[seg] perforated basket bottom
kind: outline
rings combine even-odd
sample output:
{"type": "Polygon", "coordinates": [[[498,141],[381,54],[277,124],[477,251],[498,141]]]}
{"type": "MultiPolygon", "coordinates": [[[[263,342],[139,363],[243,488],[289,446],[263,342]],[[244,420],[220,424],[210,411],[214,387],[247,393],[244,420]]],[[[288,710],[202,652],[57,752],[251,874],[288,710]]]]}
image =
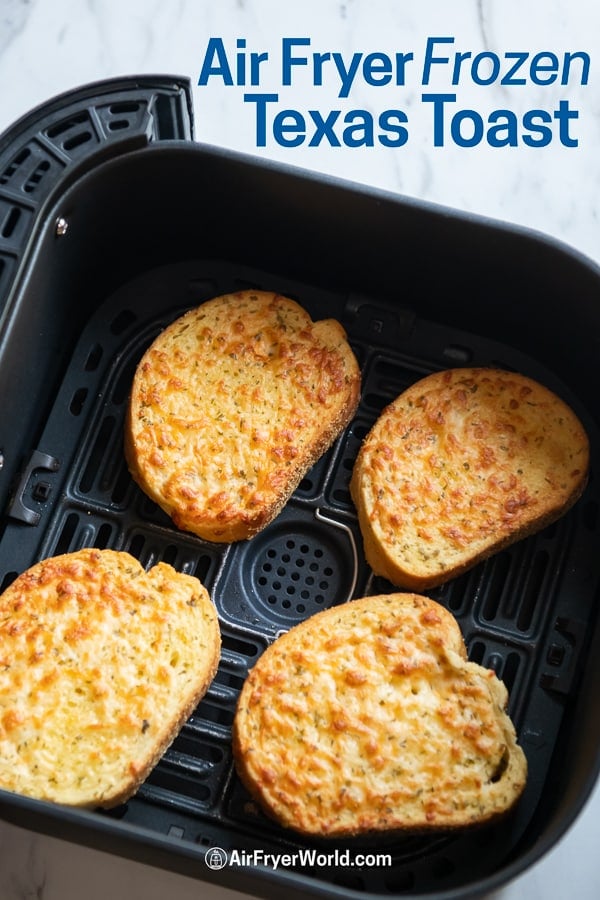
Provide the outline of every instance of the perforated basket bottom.
{"type": "MultiPolygon", "coordinates": [[[[169,836],[189,846],[286,853],[322,844],[303,841],[263,818],[240,785],[232,765],[230,734],[237,697],[249,669],[277,634],[320,610],[358,596],[393,590],[391,585],[373,577],[366,564],[348,484],[358,446],[384,406],[404,388],[428,372],[454,365],[494,365],[521,370],[559,391],[578,410],[598,446],[586,413],[548,371],[516,351],[428,322],[370,300],[333,294],[247,269],[199,261],[160,268],[126,285],[107,300],[82,334],[38,447],[57,465],[34,467],[13,514],[29,509],[38,524],[8,523],[0,547],[2,587],[41,557],[92,546],[128,550],[147,567],[161,560],[200,578],[210,591],[222,622],[223,648],[219,671],[209,691],[135,798],[108,816],[169,836]],[[316,318],[341,317],[363,370],[363,393],[357,416],[326,455],[311,469],[280,516],[253,540],[228,546],[210,544],[176,530],[168,518],[139,491],[128,474],[122,453],[122,429],[129,388],[138,359],[157,333],[184,310],[218,294],[246,287],[272,289],[296,298],[316,318]]],[[[516,849],[533,816],[546,783],[557,738],[585,649],[584,637],[598,583],[597,490],[592,481],[580,503],[557,524],[497,555],[457,580],[429,593],[455,613],[472,659],[495,670],[510,690],[510,711],[529,761],[528,789],[514,815],[499,824],[460,835],[392,837],[335,844],[354,853],[376,845],[390,852],[393,863],[384,867],[298,867],[320,891],[333,884],[381,895],[441,891],[492,875],[516,849]]]]}

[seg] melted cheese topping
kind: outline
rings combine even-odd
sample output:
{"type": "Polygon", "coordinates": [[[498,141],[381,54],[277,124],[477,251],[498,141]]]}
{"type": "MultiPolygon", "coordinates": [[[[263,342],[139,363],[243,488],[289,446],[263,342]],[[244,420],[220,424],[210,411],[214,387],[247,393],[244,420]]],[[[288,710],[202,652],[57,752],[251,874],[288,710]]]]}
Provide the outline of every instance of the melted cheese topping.
{"type": "Polygon", "coordinates": [[[544,525],[566,509],[580,494],[586,482],[589,460],[589,446],[584,429],[572,411],[549,390],[522,376],[485,369],[458,370],[435,374],[413,385],[384,411],[363,444],[353,473],[352,488],[371,565],[398,585],[429,587],[496,547],[544,525]]]}
{"type": "Polygon", "coordinates": [[[505,710],[507,690],[491,671],[466,661],[461,634],[451,614],[428,598],[400,594],[367,598],[318,614],[281,637],[266,651],[252,671],[241,694],[234,727],[234,751],[239,774],[261,805],[284,825],[306,833],[332,836],[376,830],[446,827],[470,824],[504,812],[514,803],[525,783],[526,763],[505,710]]]}
{"type": "Polygon", "coordinates": [[[0,786],[26,795],[73,805],[108,805],[121,800],[144,778],[208,686],[218,663],[220,639],[215,610],[205,589],[196,578],[178,573],[163,562],[147,573],[132,556],[114,551],[85,550],[45,560],[21,575],[0,597],[0,786]]]}
{"type": "Polygon", "coordinates": [[[162,333],[142,359],[135,376],[130,405],[126,450],[133,477],[179,526],[214,541],[234,540],[250,536],[270,521],[316,459],[325,450],[354,413],[358,400],[360,373],[341,326],[332,319],[314,323],[297,303],[272,293],[247,291],[214,299],[183,316],[162,333]]]}

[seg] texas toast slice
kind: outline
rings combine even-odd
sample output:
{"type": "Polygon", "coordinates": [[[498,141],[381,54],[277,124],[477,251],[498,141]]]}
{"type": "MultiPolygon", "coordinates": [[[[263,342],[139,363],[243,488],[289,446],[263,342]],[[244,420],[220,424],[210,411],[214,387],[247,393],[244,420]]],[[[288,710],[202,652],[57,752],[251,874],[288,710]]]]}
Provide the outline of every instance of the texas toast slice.
{"type": "Polygon", "coordinates": [[[263,811],[283,826],[310,836],[337,837],[396,831],[417,832],[473,826],[508,813],[526,786],[527,764],[506,711],[507,689],[494,673],[468,660],[458,622],[445,608],[423,596],[399,593],[355,600],[314,615],[278,638],[261,656],[242,687],[233,727],[233,755],[240,778],[263,811]]]}
{"type": "Polygon", "coordinates": [[[131,474],[144,491],[171,516],[176,526],[211,541],[226,542],[248,539],[265,527],[280,511],[310,467],[317,461],[351,419],[359,401],[360,369],[341,325],[333,318],[314,322],[297,302],[275,293],[248,290],[213,298],[175,321],[159,335],[142,359],[134,377],[126,423],[125,452],[131,474]]]}
{"type": "Polygon", "coordinates": [[[357,509],[366,558],[373,570],[400,588],[423,591],[451,579],[502,548],[537,531],[562,516],[582,494],[589,474],[589,442],[583,426],[572,409],[557,395],[528,377],[495,369],[461,368],[432,374],[412,385],[384,410],[362,444],[351,477],[351,493],[357,509]]]}

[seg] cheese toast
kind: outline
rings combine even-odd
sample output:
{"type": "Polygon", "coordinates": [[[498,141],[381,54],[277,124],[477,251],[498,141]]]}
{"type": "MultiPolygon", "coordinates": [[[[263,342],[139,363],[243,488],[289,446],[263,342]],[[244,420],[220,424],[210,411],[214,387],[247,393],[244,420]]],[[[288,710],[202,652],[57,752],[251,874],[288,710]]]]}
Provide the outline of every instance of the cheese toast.
{"type": "Polygon", "coordinates": [[[220,658],[220,631],[215,609],[201,581],[160,562],[147,573],[138,561],[123,551],[85,549],[43,560],[24,572],[0,596],[0,787],[35,798],[78,807],[111,807],[123,802],[133,794],[165,751],[210,685],[220,658]]]}
{"type": "Polygon", "coordinates": [[[459,624],[445,608],[425,596],[399,593],[363,598],[320,612],[293,628],[270,645],[249,674],[240,695],[233,726],[234,761],[241,780],[263,811],[283,826],[309,836],[348,837],[374,832],[427,831],[467,827],[503,815],[514,806],[527,781],[527,762],[505,709],[508,696],[506,688],[493,672],[467,660],[459,624]]]}
{"type": "Polygon", "coordinates": [[[126,422],[125,451],[129,469],[136,482],[173,520],[177,527],[213,542],[230,542],[249,538],[264,528],[280,511],[310,467],[322,455],[354,415],[360,393],[360,369],[341,325],[332,319],[314,322],[297,302],[274,293],[249,290],[217,297],[186,313],[164,330],[144,355],[134,377],[126,422]]]}
{"type": "Polygon", "coordinates": [[[353,469],[350,488],[357,511],[367,560],[373,571],[398,587],[418,591],[432,588],[456,576],[506,546],[545,527],[565,513],[581,495],[588,479],[589,443],[584,427],[570,407],[557,395],[528,377],[495,369],[461,368],[432,374],[412,385],[384,410],[362,444],[353,469]]]}

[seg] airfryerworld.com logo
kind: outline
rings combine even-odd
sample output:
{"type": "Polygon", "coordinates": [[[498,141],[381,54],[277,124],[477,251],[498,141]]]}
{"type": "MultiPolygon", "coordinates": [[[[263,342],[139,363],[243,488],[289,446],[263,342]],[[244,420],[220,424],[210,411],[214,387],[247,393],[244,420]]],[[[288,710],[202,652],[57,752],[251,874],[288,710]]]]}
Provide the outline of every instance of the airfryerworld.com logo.
{"type": "Polygon", "coordinates": [[[348,850],[336,849],[330,852],[320,852],[313,848],[302,848],[294,852],[278,853],[257,849],[251,851],[234,849],[225,850],[219,847],[213,847],[207,851],[205,859],[206,865],[213,870],[218,870],[228,866],[264,866],[272,869],[300,867],[319,868],[339,867],[344,868],[370,868],[391,866],[392,861],[391,853],[352,853],[348,850]]]}

